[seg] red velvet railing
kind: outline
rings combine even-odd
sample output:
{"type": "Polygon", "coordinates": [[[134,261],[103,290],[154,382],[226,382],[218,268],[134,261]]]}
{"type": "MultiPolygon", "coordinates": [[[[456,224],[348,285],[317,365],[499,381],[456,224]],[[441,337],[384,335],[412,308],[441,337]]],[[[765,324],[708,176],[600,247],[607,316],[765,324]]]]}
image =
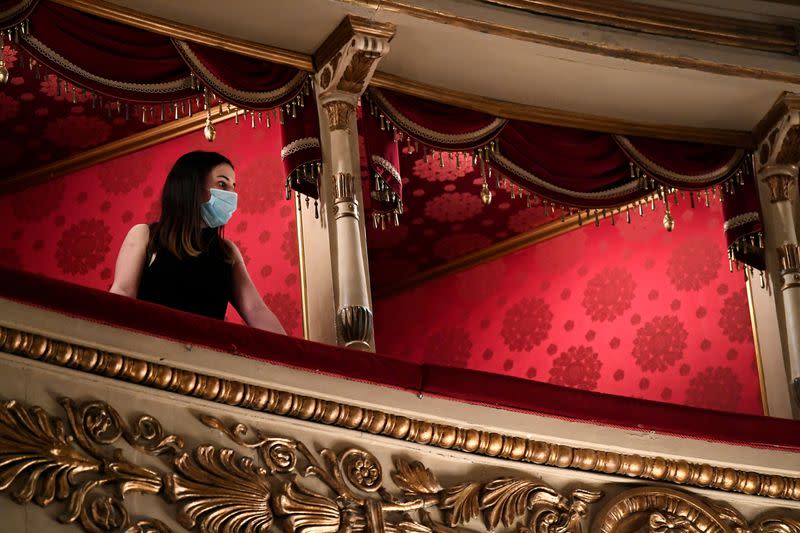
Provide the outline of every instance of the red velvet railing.
{"type": "Polygon", "coordinates": [[[720,412],[565,388],[559,386],[489,373],[431,365],[412,364],[379,354],[365,353],[274,334],[172,310],[164,307],[28,273],[0,268],[0,297],[108,325],[276,364],[477,404],[596,424],[669,434],[714,441],[800,451],[800,422],[774,418],[720,412]]]}

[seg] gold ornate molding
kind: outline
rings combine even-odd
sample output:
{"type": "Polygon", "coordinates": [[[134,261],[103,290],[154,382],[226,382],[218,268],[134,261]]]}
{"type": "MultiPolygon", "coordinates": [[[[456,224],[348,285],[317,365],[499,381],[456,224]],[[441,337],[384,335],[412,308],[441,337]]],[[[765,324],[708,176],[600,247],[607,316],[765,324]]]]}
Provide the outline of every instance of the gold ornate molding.
{"type": "Polygon", "coordinates": [[[72,400],[65,398],[59,401],[67,414],[67,424],[38,407],[25,407],[15,401],[4,402],[0,407],[0,492],[17,488],[11,492],[12,499],[19,504],[34,502],[43,508],[57,500],[66,502],[66,507],[58,519],[65,524],[77,523],[89,532],[120,530],[135,532],[167,533],[171,530],[162,522],[151,519],[133,520],[122,501],[127,493],[159,494],[164,487],[159,472],[132,463],[111,446],[123,439],[136,449],[152,455],[166,454],[182,448],[183,442],[180,437],[164,434],[158,421],[147,415],[139,417],[133,426],[128,426],[115,411],[103,402],[87,402],[78,407],[72,400]],[[113,495],[96,489],[113,489],[113,495]]]}
{"type": "Polygon", "coordinates": [[[340,100],[334,100],[322,104],[328,118],[329,130],[332,132],[338,130],[350,131],[350,121],[355,113],[355,108],[351,103],[340,100]]]}
{"type": "Polygon", "coordinates": [[[688,69],[745,78],[773,80],[795,84],[800,83],[800,74],[744,66],[692,57],[624,48],[613,44],[588,42],[560,36],[462,16],[438,10],[425,8],[406,2],[395,0],[339,0],[344,2],[406,15],[453,27],[457,27],[492,35],[592,54],[635,61],[643,63],[688,69]]]}
{"type": "MultiPolygon", "coordinates": [[[[397,458],[390,476],[396,489],[389,490],[378,458],[362,448],[348,448],[338,452],[327,447],[314,454],[301,440],[273,436],[238,422],[228,427],[219,419],[202,413],[197,417],[206,426],[220,431],[238,447],[256,451],[255,460],[223,446],[203,445],[187,449],[181,436],[165,433],[157,418],[142,414],[131,425],[109,404],[93,400],[78,405],[70,398],[61,398],[67,422],[37,407],[28,407],[12,400],[0,405],[0,491],[10,491],[15,502],[46,507],[57,501],[66,504],[60,522],[79,525],[89,533],[116,530],[137,533],[172,533],[166,524],[154,518],[133,519],[125,506],[125,494],[137,493],[159,497],[172,504],[167,510],[182,527],[212,533],[267,533],[275,525],[287,533],[478,533],[458,526],[482,519],[482,531],[493,532],[501,525],[521,533],[582,533],[582,523],[604,494],[596,489],[579,487],[564,495],[538,478],[509,476],[485,480],[470,478],[444,485],[423,463],[397,458]],[[144,454],[163,457],[163,469],[142,466],[126,458],[126,451],[117,446],[123,441],[144,454]]],[[[781,514],[765,514],[751,524],[731,506],[711,502],[689,493],[661,487],[637,487],[613,497],[593,519],[592,532],[646,531],[651,533],[716,531],[722,533],[800,533],[800,520],[781,514]]]]}
{"type": "Polygon", "coordinates": [[[475,428],[454,426],[294,393],[186,370],[58,340],[0,325],[0,350],[7,353],[95,375],[236,407],[363,432],[414,443],[513,461],[671,483],[774,498],[800,501],[800,478],[781,476],[690,462],[685,460],[623,453],[587,448],[579,448],[511,435],[503,435],[475,428]]]}
{"type": "Polygon", "coordinates": [[[164,434],[159,421],[145,414],[130,427],[110,405],[97,401],[76,405],[70,398],[61,399],[68,425],[38,407],[25,407],[12,400],[0,405],[0,492],[18,487],[11,495],[20,505],[34,501],[44,508],[59,500],[66,501],[66,510],[58,519],[64,523],[79,523],[88,533],[116,530],[165,533],[171,529],[156,519],[133,521],[123,503],[126,493],[157,495],[178,505],[171,510],[182,527],[213,533],[266,533],[275,523],[288,533],[329,533],[366,531],[370,533],[441,533],[481,515],[490,532],[502,522],[506,527],[522,522],[522,529],[539,532],[581,533],[581,519],[603,493],[577,488],[566,497],[540,480],[507,476],[486,482],[473,480],[444,487],[424,464],[397,459],[391,476],[399,491],[388,492],[379,462],[372,453],[355,447],[339,452],[325,448],[315,455],[301,441],[255,432],[255,440],[247,440],[249,429],[241,423],[227,429],[219,419],[203,414],[199,419],[208,427],[221,430],[237,445],[257,451],[256,461],[231,449],[206,444],[185,451],[182,437],[164,434]],[[112,446],[123,438],[133,447],[150,455],[172,454],[174,458],[166,462],[168,473],[142,467],[125,459],[124,451],[112,446]],[[117,497],[94,491],[100,488],[113,489],[117,497]],[[446,517],[448,526],[430,513],[446,517]],[[321,483],[309,485],[308,478],[321,483]]]}
{"type": "Polygon", "coordinates": [[[766,513],[750,523],[735,509],[727,505],[712,502],[686,492],[660,487],[639,487],[626,491],[610,499],[600,511],[594,520],[592,531],[598,533],[622,533],[626,532],[659,533],[697,533],[706,532],[727,533],[800,533],[800,520],[782,514],[766,513]]]}

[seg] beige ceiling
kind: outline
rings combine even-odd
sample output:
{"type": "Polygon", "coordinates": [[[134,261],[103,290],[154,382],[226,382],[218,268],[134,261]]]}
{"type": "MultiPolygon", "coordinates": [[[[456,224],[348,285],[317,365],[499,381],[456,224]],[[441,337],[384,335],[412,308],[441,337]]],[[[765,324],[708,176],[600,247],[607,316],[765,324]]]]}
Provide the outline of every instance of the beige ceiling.
{"type": "MultiPolygon", "coordinates": [[[[519,103],[645,123],[741,130],[751,130],[783,91],[800,92],[800,84],[719,74],[688,68],[679,68],[616,58],[478,32],[467,28],[426,20],[382,7],[365,7],[362,3],[343,0],[230,0],[224,4],[216,0],[111,0],[142,12],[238,37],[311,55],[347,13],[396,24],[397,30],[390,55],[380,63],[379,70],[428,84],[519,103]]],[[[617,30],[488,6],[472,0],[418,0],[405,2],[432,10],[583,43],[598,44],[617,49],[647,52],[791,75],[800,76],[800,57],[617,30]]],[[[710,1],[686,0],[670,4],[706,12],[721,12],[724,5],[727,15],[766,21],[800,17],[800,7],[784,3],[735,0],[722,4],[710,1]]]]}

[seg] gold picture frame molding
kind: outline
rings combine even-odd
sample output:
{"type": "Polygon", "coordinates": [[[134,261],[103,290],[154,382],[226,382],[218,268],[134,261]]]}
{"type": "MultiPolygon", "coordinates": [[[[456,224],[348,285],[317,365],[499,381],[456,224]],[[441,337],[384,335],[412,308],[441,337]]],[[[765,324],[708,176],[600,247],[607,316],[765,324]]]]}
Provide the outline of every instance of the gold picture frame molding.
{"type": "Polygon", "coordinates": [[[506,460],[587,472],[592,472],[785,500],[800,501],[800,478],[727,468],[680,459],[617,452],[592,448],[581,448],[511,435],[498,434],[471,427],[461,427],[354,405],[214,376],[60,340],[44,335],[0,325],[0,351],[19,357],[98,376],[226,405],[319,424],[364,432],[397,440],[506,460]]]}

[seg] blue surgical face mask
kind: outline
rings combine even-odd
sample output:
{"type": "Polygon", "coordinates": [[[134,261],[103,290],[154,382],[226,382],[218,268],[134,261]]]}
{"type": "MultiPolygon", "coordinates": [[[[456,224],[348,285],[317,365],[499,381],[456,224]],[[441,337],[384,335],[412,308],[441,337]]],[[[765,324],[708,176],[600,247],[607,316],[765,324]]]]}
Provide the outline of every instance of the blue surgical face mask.
{"type": "Polygon", "coordinates": [[[236,209],[238,197],[237,193],[220,189],[212,188],[210,190],[211,197],[208,202],[201,204],[201,215],[206,224],[212,228],[218,227],[227,223],[236,209]]]}

